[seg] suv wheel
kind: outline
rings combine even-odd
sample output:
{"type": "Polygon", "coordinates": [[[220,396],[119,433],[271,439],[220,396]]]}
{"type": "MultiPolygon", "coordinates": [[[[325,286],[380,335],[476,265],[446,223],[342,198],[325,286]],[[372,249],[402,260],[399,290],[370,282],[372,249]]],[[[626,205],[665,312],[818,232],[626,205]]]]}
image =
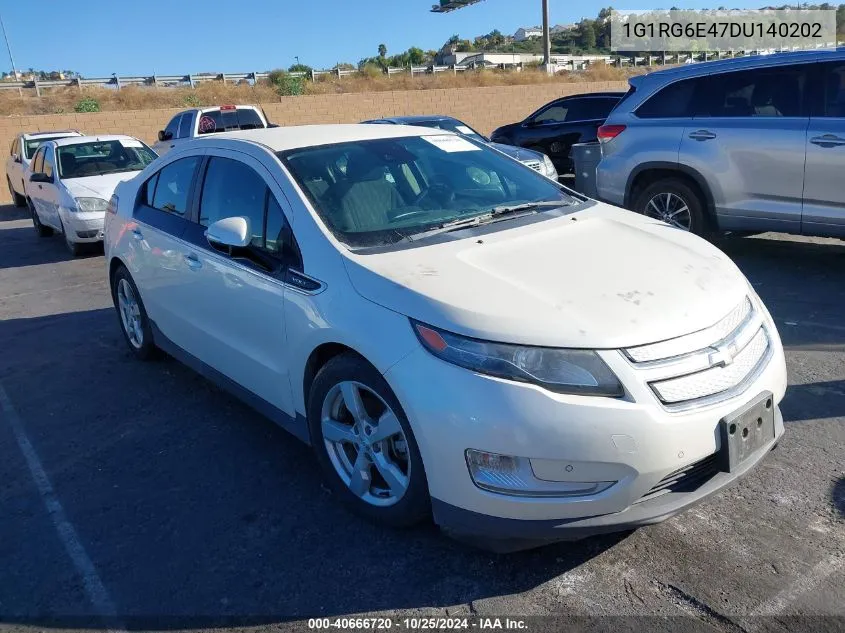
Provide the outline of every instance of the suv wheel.
{"type": "Polygon", "coordinates": [[[317,458],[332,490],[353,511],[373,521],[395,527],[412,526],[428,516],[430,506],[427,483],[421,457],[408,421],[396,397],[380,373],[356,354],[347,353],[333,358],[317,373],[308,398],[308,423],[317,458]]]}
{"type": "Polygon", "coordinates": [[[663,221],[677,228],[700,235],[705,235],[708,231],[707,219],[705,215],[703,202],[697,192],[682,180],[674,178],[666,178],[653,183],[641,191],[634,201],[633,210],[644,215],[663,221]]]}

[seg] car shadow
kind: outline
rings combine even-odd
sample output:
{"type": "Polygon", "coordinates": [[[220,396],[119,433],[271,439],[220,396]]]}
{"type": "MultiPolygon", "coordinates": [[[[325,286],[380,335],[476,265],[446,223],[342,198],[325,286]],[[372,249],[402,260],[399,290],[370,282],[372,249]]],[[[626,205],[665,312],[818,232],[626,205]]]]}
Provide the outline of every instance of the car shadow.
{"type": "Polygon", "coordinates": [[[832,488],[832,493],[831,493],[834,506],[840,516],[840,518],[845,519],[845,475],[836,481],[832,488]]]}
{"type": "Polygon", "coordinates": [[[70,254],[64,242],[62,235],[57,234],[47,237],[39,237],[32,226],[12,228],[5,228],[0,224],[3,240],[3,246],[0,250],[0,269],[49,264],[93,257],[102,256],[103,249],[101,244],[90,244],[83,253],[75,257],[70,254]]]}
{"type": "Polygon", "coordinates": [[[781,404],[781,408],[785,422],[796,422],[815,419],[845,417],[845,379],[828,381],[790,386],[781,404]]]}
{"type": "MultiPolygon", "coordinates": [[[[626,535],[612,535],[506,555],[491,554],[448,539],[431,524],[405,531],[378,527],[346,511],[328,491],[309,448],[176,361],[138,362],[125,345],[112,308],[0,322],[0,378],[49,476],[56,495],[120,613],[119,624],[132,629],[170,629],[265,624],[301,618],[406,609],[450,608],[524,592],[574,569],[620,542],[626,535]]],[[[5,476],[0,487],[0,516],[10,516],[10,507],[19,509],[13,520],[0,522],[0,542],[15,542],[15,531],[28,535],[3,564],[13,576],[0,587],[0,620],[62,628],[116,626],[87,616],[63,617],[59,597],[65,589],[49,580],[67,578],[69,561],[32,491],[26,467],[5,476]],[[46,546],[55,550],[40,567],[30,564],[46,546]],[[36,584],[41,592],[26,590],[36,584]]],[[[20,461],[15,442],[0,443],[0,464],[20,461]]]]}
{"type": "Polygon", "coordinates": [[[19,208],[10,203],[5,205],[0,205],[0,223],[2,223],[17,220],[28,219],[31,217],[29,212],[26,207],[19,208]]]}

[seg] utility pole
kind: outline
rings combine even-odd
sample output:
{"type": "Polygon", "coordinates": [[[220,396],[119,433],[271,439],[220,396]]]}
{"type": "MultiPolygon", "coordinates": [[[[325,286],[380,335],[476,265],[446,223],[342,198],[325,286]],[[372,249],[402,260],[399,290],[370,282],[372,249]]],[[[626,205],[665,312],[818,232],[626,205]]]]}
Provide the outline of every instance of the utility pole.
{"type": "Polygon", "coordinates": [[[2,18],[0,15],[0,26],[2,29],[10,60],[13,72],[13,76],[16,81],[18,80],[18,76],[13,58],[11,49],[8,38],[6,33],[5,26],[2,20],[2,18]]]}
{"type": "Polygon", "coordinates": [[[543,24],[543,64],[546,72],[551,72],[550,31],[549,4],[549,0],[542,0],[543,24]]]}

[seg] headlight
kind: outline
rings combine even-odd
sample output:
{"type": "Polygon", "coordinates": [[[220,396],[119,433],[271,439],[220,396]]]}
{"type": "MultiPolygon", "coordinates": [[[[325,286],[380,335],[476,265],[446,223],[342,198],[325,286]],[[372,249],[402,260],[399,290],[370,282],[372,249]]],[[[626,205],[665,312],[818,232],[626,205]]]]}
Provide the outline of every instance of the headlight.
{"type": "Polygon", "coordinates": [[[553,163],[550,158],[546,155],[544,155],[544,165],[546,176],[551,179],[558,181],[559,176],[553,163]]]}
{"type": "Polygon", "coordinates": [[[80,212],[95,212],[100,211],[105,212],[108,206],[108,201],[100,198],[90,197],[80,197],[74,199],[76,204],[76,209],[80,212]]]}
{"type": "Polygon", "coordinates": [[[587,350],[523,346],[491,342],[461,336],[412,321],[413,328],[424,347],[434,355],[446,361],[476,372],[511,380],[532,383],[558,393],[618,397],[624,394],[623,386],[595,351],[587,350]]]}

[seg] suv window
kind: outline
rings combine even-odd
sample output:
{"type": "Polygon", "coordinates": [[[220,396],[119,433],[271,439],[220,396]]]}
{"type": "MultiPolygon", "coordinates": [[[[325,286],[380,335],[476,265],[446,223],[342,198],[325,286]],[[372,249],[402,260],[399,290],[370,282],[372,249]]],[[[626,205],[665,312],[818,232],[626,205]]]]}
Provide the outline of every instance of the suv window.
{"type": "Polygon", "coordinates": [[[182,115],[179,126],[178,131],[178,138],[186,138],[190,137],[191,129],[191,125],[193,121],[193,113],[188,112],[182,115]]]}
{"type": "Polygon", "coordinates": [[[43,165],[44,147],[37,149],[32,162],[32,173],[43,173],[43,165]]]}
{"type": "Polygon", "coordinates": [[[694,104],[699,101],[693,97],[698,87],[703,85],[704,78],[696,78],[675,82],[663,88],[637,108],[636,115],[640,118],[687,118],[695,115],[694,104]]]}
{"type": "Polygon", "coordinates": [[[542,123],[565,122],[567,118],[572,101],[553,104],[542,111],[533,118],[533,123],[542,123]]]}
{"type": "Polygon", "coordinates": [[[774,68],[767,68],[736,72],[731,72],[711,76],[708,81],[707,90],[709,97],[709,106],[706,113],[713,117],[796,117],[802,115],[807,74],[806,65],[797,65],[774,68]]]}
{"type": "Polygon", "coordinates": [[[165,129],[165,140],[176,139],[179,128],[179,124],[183,114],[178,114],[170,121],[165,129]]]}
{"type": "MultiPolygon", "coordinates": [[[[610,113],[620,100],[620,99],[612,97],[592,97],[584,100],[584,107],[581,116],[577,116],[577,119],[584,120],[590,120],[605,119],[610,113]]],[[[574,115],[570,115],[570,120],[575,120],[574,115]]]]}
{"type": "Polygon", "coordinates": [[[845,118],[845,64],[841,63],[832,63],[826,65],[825,71],[825,86],[824,107],[822,116],[826,117],[841,118],[845,118]]]}
{"type": "Polygon", "coordinates": [[[251,108],[242,108],[240,109],[214,110],[202,112],[198,126],[198,133],[199,135],[236,130],[241,130],[261,128],[265,127],[264,122],[256,111],[251,108]]]}
{"type": "MultiPolygon", "coordinates": [[[[162,169],[151,180],[155,180],[151,206],[163,211],[183,216],[187,210],[188,197],[195,170],[201,157],[193,156],[173,162],[162,169]]],[[[147,192],[149,196],[149,187],[147,192]]]]}

